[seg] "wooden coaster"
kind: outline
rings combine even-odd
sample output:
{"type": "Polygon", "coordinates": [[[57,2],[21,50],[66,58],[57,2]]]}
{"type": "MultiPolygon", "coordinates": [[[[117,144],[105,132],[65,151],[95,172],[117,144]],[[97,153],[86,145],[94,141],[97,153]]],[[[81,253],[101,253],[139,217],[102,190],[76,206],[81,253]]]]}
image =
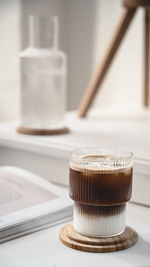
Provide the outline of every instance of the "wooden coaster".
{"type": "Polygon", "coordinates": [[[107,252],[113,252],[126,249],[131,247],[132,246],[137,242],[138,236],[137,232],[131,228],[127,226],[125,229],[124,233],[121,234],[113,237],[99,238],[92,238],[81,235],[74,230],[72,224],[68,224],[61,229],[59,235],[59,239],[60,239],[62,243],[71,248],[82,251],[89,252],[100,252],[98,253],[107,252]]]}
{"type": "Polygon", "coordinates": [[[16,130],[18,133],[30,135],[52,135],[65,134],[69,133],[69,129],[66,127],[63,128],[50,130],[46,129],[32,129],[21,126],[19,126],[16,130]]]}

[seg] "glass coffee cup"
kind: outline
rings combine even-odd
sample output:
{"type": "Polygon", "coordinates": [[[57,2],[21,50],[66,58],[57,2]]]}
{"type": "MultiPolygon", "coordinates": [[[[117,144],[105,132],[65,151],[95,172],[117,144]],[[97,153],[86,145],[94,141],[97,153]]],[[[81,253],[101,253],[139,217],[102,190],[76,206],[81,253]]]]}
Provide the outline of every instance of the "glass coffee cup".
{"type": "Polygon", "coordinates": [[[125,150],[109,148],[95,147],[86,147],[88,148],[83,148],[73,151],[70,162],[70,177],[69,175],[70,183],[69,188],[70,192],[70,196],[74,201],[74,215],[73,224],[75,231],[85,236],[98,237],[104,237],[115,236],[123,233],[125,229],[126,209],[126,203],[131,199],[132,191],[133,153],[125,150]]]}

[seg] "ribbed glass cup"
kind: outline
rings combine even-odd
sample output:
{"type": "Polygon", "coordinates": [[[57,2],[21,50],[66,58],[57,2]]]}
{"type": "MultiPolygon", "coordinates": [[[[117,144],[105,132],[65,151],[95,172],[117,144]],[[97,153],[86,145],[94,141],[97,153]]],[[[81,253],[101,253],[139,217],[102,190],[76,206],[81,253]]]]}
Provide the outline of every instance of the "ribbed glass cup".
{"type": "Polygon", "coordinates": [[[74,229],[81,234],[88,236],[98,237],[111,236],[117,235],[125,231],[125,218],[126,202],[131,199],[132,189],[133,153],[125,150],[113,148],[95,147],[86,147],[88,148],[83,148],[73,151],[70,161],[70,173],[69,177],[70,181],[70,196],[74,201],[74,229]]]}

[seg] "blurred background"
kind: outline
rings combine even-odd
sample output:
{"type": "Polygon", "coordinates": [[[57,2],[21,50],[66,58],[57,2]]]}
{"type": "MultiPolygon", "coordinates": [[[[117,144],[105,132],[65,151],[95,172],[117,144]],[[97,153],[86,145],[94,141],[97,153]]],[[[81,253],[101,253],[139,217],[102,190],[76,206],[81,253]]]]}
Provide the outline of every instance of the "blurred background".
{"type": "MultiPolygon", "coordinates": [[[[28,18],[30,14],[44,16],[49,18],[53,15],[58,15],[60,20],[60,48],[66,52],[68,56],[68,77],[67,100],[67,110],[75,110],[78,106],[94,70],[97,64],[101,58],[120,16],[122,5],[122,0],[75,0],[0,0],[0,15],[1,21],[0,34],[1,38],[0,47],[0,120],[15,119],[19,119],[19,61],[18,56],[19,52],[28,46],[28,18]]],[[[140,110],[142,107],[143,61],[143,14],[142,10],[138,10],[113,63],[98,95],[93,105],[102,108],[117,109],[118,111],[131,109],[140,110]]],[[[42,46],[49,46],[50,29],[47,25],[45,32],[41,31],[42,46]]]]}

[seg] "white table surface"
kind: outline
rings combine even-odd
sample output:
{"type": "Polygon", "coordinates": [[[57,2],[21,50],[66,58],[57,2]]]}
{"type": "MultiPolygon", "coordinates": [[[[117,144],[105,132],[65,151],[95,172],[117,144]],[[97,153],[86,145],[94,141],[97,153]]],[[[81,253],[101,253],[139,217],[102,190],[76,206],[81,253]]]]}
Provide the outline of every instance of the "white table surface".
{"type": "Polygon", "coordinates": [[[123,251],[110,253],[90,253],[77,251],[65,246],[59,241],[58,236],[59,231],[62,225],[58,225],[42,231],[35,233],[29,235],[21,238],[4,243],[0,245],[0,267],[60,267],[77,267],[81,266],[92,267],[92,266],[97,267],[117,266],[122,267],[146,267],[150,266],[150,208],[140,206],[129,203],[127,210],[127,224],[136,229],[139,235],[139,239],[137,244],[133,247],[123,251]]]}

